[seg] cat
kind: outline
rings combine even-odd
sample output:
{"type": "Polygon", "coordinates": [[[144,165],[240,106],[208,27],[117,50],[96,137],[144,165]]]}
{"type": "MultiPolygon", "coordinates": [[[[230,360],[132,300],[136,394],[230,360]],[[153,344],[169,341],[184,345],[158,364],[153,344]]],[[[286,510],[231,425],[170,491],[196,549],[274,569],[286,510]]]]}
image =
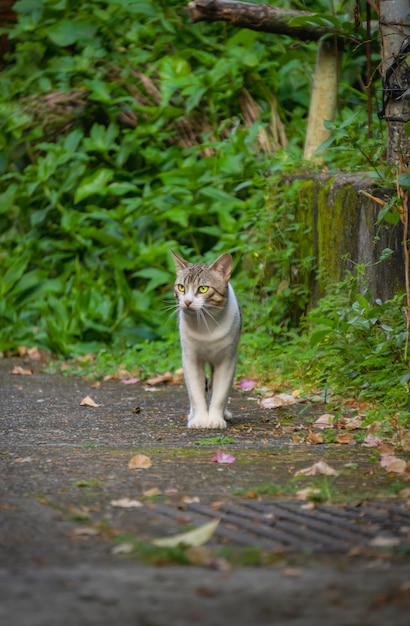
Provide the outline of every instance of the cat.
{"type": "Polygon", "coordinates": [[[184,375],[190,403],[190,410],[188,418],[188,427],[202,429],[224,429],[227,425],[225,419],[232,416],[226,408],[236,369],[237,351],[241,327],[241,315],[239,305],[233,289],[229,282],[232,270],[232,256],[226,252],[210,265],[202,263],[190,263],[171,250],[176,266],[176,278],[174,290],[177,303],[184,375]],[[211,374],[209,386],[206,380],[206,364],[210,367],[211,374]],[[210,393],[209,407],[207,401],[207,389],[210,393]]]}

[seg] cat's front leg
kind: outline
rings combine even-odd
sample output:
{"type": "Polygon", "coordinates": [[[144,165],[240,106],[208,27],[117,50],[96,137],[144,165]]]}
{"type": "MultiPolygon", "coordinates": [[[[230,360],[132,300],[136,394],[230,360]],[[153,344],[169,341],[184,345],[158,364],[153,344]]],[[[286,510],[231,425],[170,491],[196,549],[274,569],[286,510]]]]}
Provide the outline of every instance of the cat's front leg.
{"type": "Polygon", "coordinates": [[[208,428],[208,411],[205,392],[205,369],[204,364],[198,362],[194,356],[188,355],[184,355],[183,362],[184,376],[190,402],[190,410],[188,418],[188,428],[208,428]]]}

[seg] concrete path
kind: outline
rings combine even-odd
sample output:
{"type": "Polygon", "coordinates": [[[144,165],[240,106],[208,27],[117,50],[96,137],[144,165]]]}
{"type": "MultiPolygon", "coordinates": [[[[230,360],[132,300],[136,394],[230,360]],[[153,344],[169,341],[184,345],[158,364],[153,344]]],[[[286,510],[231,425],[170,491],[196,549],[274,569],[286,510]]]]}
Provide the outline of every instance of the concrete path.
{"type": "Polygon", "coordinates": [[[371,459],[374,452],[361,446],[311,446],[299,443],[310,422],[327,408],[316,404],[263,411],[251,396],[234,394],[231,404],[235,419],[225,433],[186,430],[186,395],[183,386],[159,386],[153,389],[109,380],[96,387],[81,379],[42,372],[41,366],[16,359],[1,359],[0,368],[0,623],[11,626],[132,625],[155,626],[280,624],[296,626],[316,626],[321,621],[342,626],[403,626],[410,621],[410,525],[406,503],[387,498],[387,508],[366,506],[391,490],[392,479],[371,459]],[[222,522],[207,546],[188,555],[193,565],[164,564],[159,557],[148,563],[142,559],[141,546],[150,546],[153,539],[176,534],[205,522],[214,513],[222,522]],[[311,479],[294,480],[295,472],[319,460],[325,461],[340,473],[334,483],[329,478],[323,484],[336,503],[308,511],[294,498],[297,491],[311,483],[311,479]],[[232,465],[211,462],[217,449],[236,458],[232,465]],[[150,468],[129,468],[129,461],[139,455],[149,458],[150,468]],[[346,521],[338,526],[325,520],[341,511],[346,521]],[[295,549],[295,527],[305,543],[303,549],[295,549]],[[15,366],[33,370],[33,374],[11,374],[15,366]],[[99,406],[79,405],[88,395],[99,406]],[[129,553],[134,541],[139,547],[138,557],[129,553]],[[348,498],[350,509],[336,505],[348,498]],[[218,443],[206,442],[216,436],[225,437],[218,443]],[[246,524],[243,511],[250,508],[246,524]]]}

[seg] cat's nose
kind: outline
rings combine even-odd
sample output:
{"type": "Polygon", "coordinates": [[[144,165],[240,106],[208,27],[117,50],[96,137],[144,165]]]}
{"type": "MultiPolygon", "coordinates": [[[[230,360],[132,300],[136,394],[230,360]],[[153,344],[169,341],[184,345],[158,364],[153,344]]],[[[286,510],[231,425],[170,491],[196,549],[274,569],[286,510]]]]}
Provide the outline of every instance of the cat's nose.
{"type": "Polygon", "coordinates": [[[188,299],[186,299],[184,300],[184,304],[185,304],[188,309],[192,303],[192,300],[188,299]]]}

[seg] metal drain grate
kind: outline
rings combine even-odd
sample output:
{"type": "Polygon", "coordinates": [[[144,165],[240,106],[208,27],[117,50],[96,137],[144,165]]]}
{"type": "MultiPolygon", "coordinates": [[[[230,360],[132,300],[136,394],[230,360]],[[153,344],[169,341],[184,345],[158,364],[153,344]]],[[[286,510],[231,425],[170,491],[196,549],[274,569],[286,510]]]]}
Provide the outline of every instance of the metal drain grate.
{"type": "MultiPolygon", "coordinates": [[[[192,503],[184,505],[184,513],[189,516],[189,522],[198,525],[217,518],[221,520],[215,534],[215,539],[220,542],[243,546],[257,546],[261,548],[276,551],[343,552],[357,547],[368,548],[388,548],[410,549],[410,511],[404,503],[370,502],[360,506],[346,506],[342,508],[328,505],[321,505],[312,510],[305,509],[300,502],[241,501],[237,503],[220,505],[217,510],[200,503],[192,503]]],[[[181,515],[181,509],[158,503],[154,507],[155,513],[177,520],[181,515]]]]}

